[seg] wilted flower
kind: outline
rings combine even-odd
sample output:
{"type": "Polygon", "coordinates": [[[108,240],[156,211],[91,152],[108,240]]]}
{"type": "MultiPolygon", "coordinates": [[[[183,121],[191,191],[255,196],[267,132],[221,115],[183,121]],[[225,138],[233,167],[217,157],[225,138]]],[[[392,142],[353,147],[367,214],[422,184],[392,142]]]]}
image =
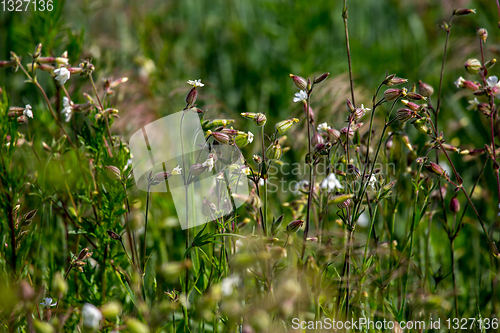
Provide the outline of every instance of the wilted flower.
{"type": "Polygon", "coordinates": [[[461,76],[453,83],[455,84],[457,88],[463,88],[464,86],[465,79],[461,76]]]}
{"type": "Polygon", "coordinates": [[[208,171],[211,172],[214,166],[214,161],[213,156],[210,156],[206,161],[202,163],[203,168],[204,167],[208,167],[208,171]]]}
{"type": "Polygon", "coordinates": [[[97,330],[99,326],[102,319],[102,315],[98,308],[91,304],[87,303],[86,302],[82,309],[83,325],[85,327],[93,330],[93,331],[97,330]]]}
{"type": "Polygon", "coordinates": [[[320,184],[320,188],[327,191],[328,192],[332,192],[336,190],[337,189],[343,189],[343,187],[336,177],[334,173],[330,173],[320,184]]]}
{"type": "Polygon", "coordinates": [[[31,105],[29,104],[28,103],[25,107],[25,109],[23,111],[23,115],[27,116],[29,118],[33,118],[33,114],[31,105]]]}
{"type": "Polygon", "coordinates": [[[55,69],[53,73],[56,75],[55,78],[61,85],[64,85],[70,77],[70,71],[64,67],[56,69],[55,69]]]}
{"type": "Polygon", "coordinates": [[[203,87],[204,85],[201,81],[201,79],[197,79],[199,80],[189,80],[186,82],[190,85],[191,85],[196,88],[197,87],[203,87]]]}
{"type": "Polygon", "coordinates": [[[53,299],[49,297],[46,297],[42,303],[39,304],[47,308],[53,307],[57,305],[57,302],[54,302],[53,304],[53,299]]]}
{"type": "Polygon", "coordinates": [[[295,93],[295,97],[293,98],[293,102],[297,102],[306,101],[307,99],[307,92],[303,90],[299,90],[301,91],[297,93],[295,93]]]}
{"type": "Polygon", "coordinates": [[[320,124],[317,127],[317,131],[320,132],[325,132],[330,129],[332,128],[325,122],[320,124]]]}
{"type": "Polygon", "coordinates": [[[64,96],[63,99],[63,110],[61,111],[62,113],[65,117],[65,121],[68,122],[70,121],[72,114],[73,110],[72,103],[68,97],[64,96]]]}

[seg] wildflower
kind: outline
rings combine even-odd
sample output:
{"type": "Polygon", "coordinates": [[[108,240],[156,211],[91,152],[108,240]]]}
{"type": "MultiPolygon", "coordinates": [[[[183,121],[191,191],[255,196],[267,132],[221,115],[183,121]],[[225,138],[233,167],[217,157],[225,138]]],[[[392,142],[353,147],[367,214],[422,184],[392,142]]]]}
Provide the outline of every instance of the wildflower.
{"type": "Polygon", "coordinates": [[[492,93],[494,94],[496,98],[500,98],[500,83],[497,76],[491,76],[487,78],[486,81],[488,85],[491,89],[492,93]]]}
{"type": "Polygon", "coordinates": [[[98,308],[91,304],[87,303],[83,306],[82,310],[83,324],[84,327],[92,329],[93,331],[97,330],[99,326],[102,319],[102,315],[98,308]]]}
{"type": "Polygon", "coordinates": [[[329,125],[325,122],[320,124],[317,126],[317,131],[320,132],[327,132],[330,128],[331,130],[331,126],[327,126],[329,125]]]}
{"type": "Polygon", "coordinates": [[[455,84],[457,88],[462,88],[464,87],[464,83],[465,81],[463,77],[461,76],[453,83],[455,84]]]}
{"type": "Polygon", "coordinates": [[[25,107],[24,111],[23,109],[23,115],[27,116],[29,118],[33,118],[32,108],[30,104],[28,104],[25,107]]]}
{"type": "Polygon", "coordinates": [[[182,171],[182,167],[181,169],[180,165],[178,165],[172,170],[171,174],[174,175],[180,175],[182,171]]]}
{"type": "Polygon", "coordinates": [[[366,112],[372,110],[368,108],[365,108],[363,104],[362,104],[360,108],[356,108],[354,111],[354,115],[356,120],[358,120],[362,118],[366,113],[366,112]]]}
{"type": "Polygon", "coordinates": [[[53,299],[49,297],[46,297],[42,303],[39,304],[47,308],[53,307],[57,305],[57,302],[52,303],[53,301],[53,299]]]}
{"type": "Polygon", "coordinates": [[[295,97],[293,98],[293,102],[297,102],[306,101],[307,99],[307,95],[306,91],[302,90],[299,91],[301,92],[295,93],[295,97]]]}
{"type": "Polygon", "coordinates": [[[237,133],[234,139],[237,146],[239,147],[243,147],[247,145],[252,142],[253,142],[254,137],[253,133],[250,132],[246,133],[241,131],[237,131],[237,133]]]}
{"type": "Polygon", "coordinates": [[[61,85],[63,85],[69,80],[70,76],[70,71],[64,67],[57,69],[55,69],[53,73],[56,75],[55,78],[61,85]]]}
{"type": "Polygon", "coordinates": [[[68,97],[64,96],[63,99],[63,108],[62,113],[65,117],[65,121],[68,122],[70,121],[72,115],[73,109],[72,103],[68,97]]]}
{"type": "Polygon", "coordinates": [[[190,85],[191,85],[196,88],[197,87],[203,87],[204,85],[201,81],[201,79],[197,79],[199,80],[189,80],[186,82],[190,85]]]}
{"type": "Polygon", "coordinates": [[[203,168],[204,167],[208,167],[208,171],[211,172],[214,166],[214,161],[213,156],[210,156],[206,161],[202,163],[203,168]]]}
{"type": "Polygon", "coordinates": [[[241,172],[246,175],[249,176],[247,175],[251,175],[251,173],[252,173],[250,168],[249,167],[245,167],[241,169],[241,172]]]}
{"type": "Polygon", "coordinates": [[[466,109],[470,111],[472,110],[476,110],[481,103],[479,102],[477,98],[474,98],[474,100],[469,100],[468,103],[470,104],[466,109]]]}
{"type": "Polygon", "coordinates": [[[328,192],[332,192],[336,190],[337,189],[343,189],[343,187],[336,177],[334,173],[330,173],[320,184],[320,188],[327,191],[328,192]]]}
{"type": "Polygon", "coordinates": [[[234,287],[238,285],[239,281],[239,277],[237,276],[231,276],[233,277],[228,277],[224,278],[221,282],[221,291],[224,296],[229,296],[233,293],[234,287]]]}

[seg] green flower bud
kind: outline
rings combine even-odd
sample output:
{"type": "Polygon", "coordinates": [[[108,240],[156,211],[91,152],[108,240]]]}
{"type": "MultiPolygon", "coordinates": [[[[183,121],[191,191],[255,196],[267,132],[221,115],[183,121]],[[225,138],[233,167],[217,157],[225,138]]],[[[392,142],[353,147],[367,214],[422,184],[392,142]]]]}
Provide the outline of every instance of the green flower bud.
{"type": "Polygon", "coordinates": [[[113,166],[105,166],[105,170],[107,175],[112,179],[116,180],[120,180],[121,178],[121,172],[117,167],[113,166]]]}
{"type": "Polygon", "coordinates": [[[415,116],[415,112],[409,109],[405,108],[400,108],[402,109],[397,110],[396,115],[397,119],[401,122],[405,122],[411,119],[415,116]]]}
{"type": "Polygon", "coordinates": [[[481,62],[477,59],[471,58],[473,59],[468,59],[464,64],[465,69],[471,74],[478,74],[481,68],[481,62]]]}
{"type": "Polygon", "coordinates": [[[298,231],[303,224],[305,222],[302,220],[296,220],[289,223],[286,228],[286,233],[294,233],[298,231]]]}
{"type": "Polygon", "coordinates": [[[149,333],[150,331],[147,325],[134,318],[130,318],[126,320],[126,324],[129,332],[132,333],[149,333]]]}
{"type": "Polygon", "coordinates": [[[253,142],[254,137],[253,133],[249,132],[247,133],[240,131],[239,130],[235,136],[235,142],[238,147],[243,147],[247,145],[252,142],[253,142]]]}
{"type": "Polygon", "coordinates": [[[54,333],[55,331],[54,327],[50,324],[46,322],[40,321],[36,319],[34,319],[34,323],[33,321],[35,332],[38,333],[54,333]]]}
{"type": "Polygon", "coordinates": [[[289,130],[292,126],[294,123],[300,121],[296,118],[292,118],[294,119],[290,119],[279,122],[276,125],[276,129],[279,134],[282,135],[289,131],[289,130]]]}
{"type": "Polygon", "coordinates": [[[282,153],[282,149],[280,145],[278,140],[277,140],[272,144],[270,145],[266,151],[266,157],[271,160],[279,160],[281,157],[282,153]]]}
{"type": "Polygon", "coordinates": [[[255,124],[258,126],[264,126],[267,121],[267,119],[265,115],[261,113],[257,113],[253,119],[255,124]]]}
{"type": "Polygon", "coordinates": [[[100,310],[101,310],[102,315],[107,319],[113,320],[115,318],[121,313],[122,309],[121,304],[115,301],[112,301],[102,306],[100,310]]]}

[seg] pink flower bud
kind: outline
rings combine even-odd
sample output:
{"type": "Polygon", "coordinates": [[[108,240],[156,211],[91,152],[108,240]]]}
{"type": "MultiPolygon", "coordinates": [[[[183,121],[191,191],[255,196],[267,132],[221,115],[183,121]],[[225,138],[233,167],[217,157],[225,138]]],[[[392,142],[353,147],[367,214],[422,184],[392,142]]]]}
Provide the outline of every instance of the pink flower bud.
{"type": "Polygon", "coordinates": [[[455,197],[453,197],[450,202],[449,208],[452,213],[458,213],[456,212],[460,211],[460,205],[459,200],[455,197]]]}
{"type": "Polygon", "coordinates": [[[427,97],[431,97],[434,92],[434,90],[432,86],[428,84],[421,81],[419,81],[419,92],[422,96],[427,97]]]}
{"type": "Polygon", "coordinates": [[[192,105],[196,102],[197,96],[197,91],[196,87],[191,88],[191,89],[186,97],[186,102],[188,105],[192,105]]]}
{"type": "Polygon", "coordinates": [[[307,81],[302,77],[295,75],[291,74],[289,75],[293,80],[293,81],[298,89],[302,90],[306,90],[307,88],[307,81]]]}

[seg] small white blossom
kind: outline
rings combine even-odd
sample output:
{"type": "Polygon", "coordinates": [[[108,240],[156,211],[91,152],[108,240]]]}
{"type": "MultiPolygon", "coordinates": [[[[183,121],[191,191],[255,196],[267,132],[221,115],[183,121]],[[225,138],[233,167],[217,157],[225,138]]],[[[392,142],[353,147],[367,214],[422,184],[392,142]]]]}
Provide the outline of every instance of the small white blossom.
{"type": "Polygon", "coordinates": [[[368,181],[368,185],[372,187],[373,190],[376,190],[375,185],[377,183],[377,179],[376,179],[375,175],[372,174],[369,180],[368,181]]]}
{"type": "Polygon", "coordinates": [[[366,112],[372,110],[369,108],[365,108],[363,103],[361,106],[361,110],[362,109],[366,112]]]}
{"type": "Polygon", "coordinates": [[[221,290],[223,295],[226,296],[230,296],[233,292],[234,288],[239,282],[239,277],[235,276],[231,276],[233,277],[228,277],[224,278],[221,282],[221,290]]]}
{"type": "Polygon", "coordinates": [[[214,166],[214,161],[213,157],[208,158],[205,162],[202,163],[203,168],[204,167],[208,167],[208,171],[211,172],[214,166]]]}
{"type": "Polygon", "coordinates": [[[253,132],[252,134],[249,130],[248,134],[248,138],[247,136],[248,143],[252,143],[254,138],[253,132]]]}
{"type": "Polygon", "coordinates": [[[241,172],[246,175],[249,176],[247,175],[251,175],[251,169],[248,167],[244,167],[246,168],[241,169],[241,172]]]}
{"type": "Polygon", "coordinates": [[[180,175],[182,171],[182,167],[181,169],[180,165],[176,166],[172,171],[171,174],[174,175],[180,175]]]}
{"type": "Polygon", "coordinates": [[[491,76],[487,78],[486,81],[489,87],[493,88],[497,88],[492,91],[496,92],[495,95],[495,96],[498,100],[500,97],[500,83],[497,76],[491,76]]]}
{"type": "Polygon", "coordinates": [[[203,87],[204,85],[201,81],[201,79],[197,79],[199,80],[188,80],[187,82],[188,84],[193,86],[194,87],[203,87]]]}
{"type": "Polygon", "coordinates": [[[306,91],[302,90],[299,91],[301,92],[295,93],[295,97],[293,98],[293,102],[298,102],[307,100],[307,95],[306,91]]]}
{"type": "Polygon", "coordinates": [[[464,83],[465,81],[463,77],[461,76],[453,83],[455,84],[457,88],[462,88],[464,87],[464,83]]]}
{"type": "Polygon", "coordinates": [[[474,100],[469,100],[468,103],[470,104],[466,109],[470,111],[470,110],[474,110],[477,109],[477,108],[480,103],[477,98],[474,98],[474,100]]]}
{"type": "Polygon", "coordinates": [[[260,178],[258,182],[259,187],[260,186],[264,186],[265,184],[265,180],[262,178],[260,178]]]}
{"type": "Polygon", "coordinates": [[[343,187],[339,181],[337,179],[334,173],[330,173],[327,178],[324,179],[320,184],[320,188],[329,192],[333,192],[334,190],[338,188],[343,189],[343,187]]]}
{"type": "Polygon", "coordinates": [[[63,99],[63,108],[62,113],[65,117],[65,121],[68,122],[70,121],[73,111],[72,103],[69,99],[68,97],[64,96],[63,99]]]}
{"type": "Polygon", "coordinates": [[[325,122],[320,124],[317,126],[317,131],[320,132],[325,132],[330,129],[331,129],[331,126],[327,126],[329,125],[325,122]]]}
{"type": "Polygon", "coordinates": [[[28,103],[25,107],[24,111],[23,109],[23,114],[29,118],[33,118],[33,114],[31,105],[29,104],[28,103]]]}
{"type": "Polygon", "coordinates": [[[88,303],[87,303],[82,307],[83,326],[87,328],[92,329],[93,331],[97,330],[99,326],[102,319],[102,315],[99,309],[93,305],[88,303]]]}
{"type": "Polygon", "coordinates": [[[56,69],[54,70],[54,74],[56,75],[55,79],[58,80],[61,85],[64,85],[70,77],[70,71],[67,69],[63,67],[62,68],[56,69]]]}
{"type": "Polygon", "coordinates": [[[57,305],[57,302],[52,303],[53,299],[49,297],[46,297],[42,303],[39,304],[47,308],[53,307],[57,305]]]}

